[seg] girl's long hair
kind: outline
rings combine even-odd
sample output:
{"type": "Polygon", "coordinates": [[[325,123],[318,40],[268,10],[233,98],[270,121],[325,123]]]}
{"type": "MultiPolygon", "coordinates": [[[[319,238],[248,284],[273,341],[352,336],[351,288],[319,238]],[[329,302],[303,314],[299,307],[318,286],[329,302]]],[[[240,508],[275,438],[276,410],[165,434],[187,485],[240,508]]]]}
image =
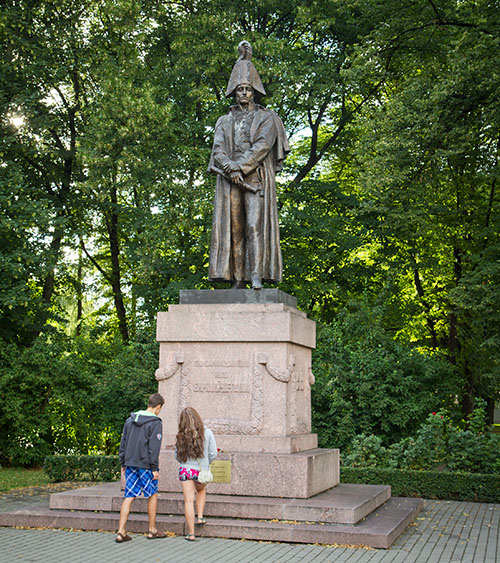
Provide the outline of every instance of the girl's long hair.
{"type": "Polygon", "coordinates": [[[193,407],[187,407],[180,412],[178,432],[176,438],[177,457],[180,462],[186,462],[188,458],[194,458],[196,459],[204,457],[204,427],[203,422],[198,412],[193,407]]]}

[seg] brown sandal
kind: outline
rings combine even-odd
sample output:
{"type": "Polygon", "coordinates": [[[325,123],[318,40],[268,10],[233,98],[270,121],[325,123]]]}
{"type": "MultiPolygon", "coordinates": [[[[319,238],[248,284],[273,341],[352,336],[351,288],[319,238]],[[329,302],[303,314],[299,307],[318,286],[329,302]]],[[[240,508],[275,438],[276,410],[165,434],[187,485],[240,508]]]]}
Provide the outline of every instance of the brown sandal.
{"type": "Polygon", "coordinates": [[[128,534],[124,534],[118,533],[115,539],[115,542],[118,543],[122,543],[127,541],[131,541],[133,539],[128,534]]]}
{"type": "Polygon", "coordinates": [[[163,538],[167,537],[167,534],[163,532],[156,531],[154,532],[149,532],[147,536],[147,539],[156,539],[163,538]]]}

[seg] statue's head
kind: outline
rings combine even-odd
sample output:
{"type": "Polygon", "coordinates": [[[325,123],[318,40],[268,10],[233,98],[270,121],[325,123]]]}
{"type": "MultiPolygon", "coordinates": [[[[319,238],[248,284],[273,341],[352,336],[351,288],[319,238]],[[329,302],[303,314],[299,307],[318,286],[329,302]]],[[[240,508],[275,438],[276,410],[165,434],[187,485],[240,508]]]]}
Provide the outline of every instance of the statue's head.
{"type": "Polygon", "coordinates": [[[251,86],[254,98],[256,93],[264,96],[266,93],[260,77],[251,60],[252,52],[252,46],[246,41],[241,41],[238,47],[240,55],[233,68],[226,91],[226,98],[235,95],[238,102],[236,89],[244,85],[251,86]]]}
{"type": "Polygon", "coordinates": [[[236,102],[241,105],[246,105],[252,103],[254,100],[255,95],[253,87],[248,83],[242,83],[237,86],[234,92],[236,102]]]}

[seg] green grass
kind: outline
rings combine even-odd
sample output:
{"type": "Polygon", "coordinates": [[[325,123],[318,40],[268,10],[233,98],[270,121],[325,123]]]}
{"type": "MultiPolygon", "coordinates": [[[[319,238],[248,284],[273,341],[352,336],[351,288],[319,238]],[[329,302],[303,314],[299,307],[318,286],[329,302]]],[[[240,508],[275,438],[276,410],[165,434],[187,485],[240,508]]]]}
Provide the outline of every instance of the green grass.
{"type": "Polygon", "coordinates": [[[44,473],[43,469],[9,468],[2,468],[0,471],[0,492],[8,491],[12,489],[16,489],[25,487],[47,485],[50,481],[49,477],[44,473]]]}

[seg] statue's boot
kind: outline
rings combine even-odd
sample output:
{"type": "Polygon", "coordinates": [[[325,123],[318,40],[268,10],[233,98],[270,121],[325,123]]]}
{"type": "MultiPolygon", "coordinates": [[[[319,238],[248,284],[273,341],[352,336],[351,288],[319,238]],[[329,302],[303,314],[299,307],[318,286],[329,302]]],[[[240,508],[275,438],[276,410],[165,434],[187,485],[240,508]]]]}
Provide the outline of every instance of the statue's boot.
{"type": "Polygon", "coordinates": [[[260,278],[256,276],[253,276],[251,282],[252,288],[256,290],[262,289],[262,282],[260,278]]]}

